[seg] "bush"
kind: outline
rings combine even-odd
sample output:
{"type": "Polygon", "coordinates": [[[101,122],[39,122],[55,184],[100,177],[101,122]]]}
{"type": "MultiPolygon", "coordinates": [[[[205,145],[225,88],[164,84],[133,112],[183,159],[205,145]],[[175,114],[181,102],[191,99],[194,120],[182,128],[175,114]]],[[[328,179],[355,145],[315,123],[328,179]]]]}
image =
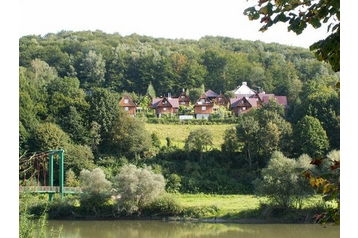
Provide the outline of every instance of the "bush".
{"type": "Polygon", "coordinates": [[[84,212],[95,213],[93,214],[98,215],[102,206],[110,199],[111,195],[111,182],[106,179],[104,173],[99,167],[90,172],[90,171],[86,170],[82,170],[80,174],[81,187],[83,192],[81,196],[81,210],[84,212]]]}
{"type": "Polygon", "coordinates": [[[127,214],[131,214],[136,212],[140,212],[147,204],[151,202],[163,193],[164,193],[165,183],[163,175],[159,174],[155,174],[150,167],[138,168],[134,164],[130,164],[122,167],[120,172],[114,179],[114,189],[120,198],[118,202],[119,210],[125,210],[127,214]]]}
{"type": "Polygon", "coordinates": [[[147,214],[151,214],[153,216],[170,216],[179,215],[182,213],[183,209],[178,202],[172,195],[168,194],[163,194],[151,202],[146,205],[143,209],[143,213],[147,214]]]}
{"type": "MultiPolygon", "coordinates": [[[[260,196],[267,196],[270,200],[273,203],[283,207],[294,207],[295,202],[301,206],[302,199],[314,194],[313,189],[309,185],[309,184],[302,175],[301,172],[303,170],[302,166],[304,166],[307,159],[303,156],[297,161],[293,159],[286,158],[282,153],[277,151],[272,154],[269,162],[266,168],[262,169],[261,175],[262,179],[259,178],[254,181],[255,189],[256,194],[260,196]]],[[[306,166],[311,166],[308,164],[306,163],[306,166]]]]}

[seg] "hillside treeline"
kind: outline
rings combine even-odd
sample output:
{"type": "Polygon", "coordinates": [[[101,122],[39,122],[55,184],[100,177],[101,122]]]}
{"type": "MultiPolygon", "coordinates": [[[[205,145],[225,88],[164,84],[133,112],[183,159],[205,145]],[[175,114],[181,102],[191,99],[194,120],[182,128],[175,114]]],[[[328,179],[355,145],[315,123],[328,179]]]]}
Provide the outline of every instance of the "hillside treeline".
{"type": "Polygon", "coordinates": [[[124,164],[151,165],[157,173],[162,173],[167,181],[167,190],[183,192],[236,193],[251,193],[253,189],[252,181],[259,175],[259,171],[266,166],[273,151],[280,151],[286,156],[294,158],[304,154],[314,157],[322,156],[332,150],[339,149],[339,90],[335,87],[340,76],[331,70],[330,66],[316,60],[308,49],[277,44],[268,44],[258,41],[253,42],[225,37],[204,37],[199,40],[167,39],[136,35],[124,36],[97,31],[63,32],[43,36],[29,35],[19,39],[19,83],[20,109],[19,122],[20,142],[19,147],[20,157],[30,156],[35,152],[64,148],[66,175],[71,170],[78,177],[81,170],[101,167],[109,178],[115,175],[124,164]],[[225,132],[224,144],[220,150],[189,150],[172,146],[169,140],[163,146],[155,135],[145,131],[146,112],[130,118],[117,104],[123,92],[129,92],[139,102],[148,93],[149,85],[158,97],[170,93],[174,97],[179,95],[183,89],[190,91],[200,88],[210,89],[218,93],[232,91],[243,82],[255,90],[258,86],[267,93],[287,96],[289,107],[287,111],[274,103],[241,116],[233,128],[225,132]]]}

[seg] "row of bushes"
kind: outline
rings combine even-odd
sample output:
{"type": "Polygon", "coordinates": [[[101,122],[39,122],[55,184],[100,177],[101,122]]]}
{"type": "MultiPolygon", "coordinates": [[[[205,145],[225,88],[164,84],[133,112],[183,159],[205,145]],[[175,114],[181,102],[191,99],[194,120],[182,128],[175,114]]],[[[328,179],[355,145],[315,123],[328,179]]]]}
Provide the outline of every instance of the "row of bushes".
{"type": "Polygon", "coordinates": [[[29,214],[39,218],[43,216],[46,212],[49,219],[81,219],[90,218],[97,219],[110,218],[114,219],[143,218],[152,218],[150,219],[169,217],[195,218],[208,217],[215,217],[219,209],[215,206],[208,206],[192,207],[186,208],[180,205],[174,197],[169,194],[164,194],[144,206],[142,210],[129,214],[117,204],[115,200],[112,198],[107,202],[97,207],[96,211],[90,209],[93,207],[88,207],[86,203],[81,204],[81,199],[79,195],[67,195],[63,200],[57,195],[52,202],[48,202],[45,195],[37,195],[38,201],[29,206],[29,214]]]}

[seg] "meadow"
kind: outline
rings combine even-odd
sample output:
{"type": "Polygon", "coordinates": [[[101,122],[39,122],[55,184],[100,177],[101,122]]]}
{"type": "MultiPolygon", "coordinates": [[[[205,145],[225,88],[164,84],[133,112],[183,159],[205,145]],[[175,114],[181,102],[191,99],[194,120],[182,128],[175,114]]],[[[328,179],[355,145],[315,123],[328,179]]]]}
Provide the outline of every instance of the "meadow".
{"type": "MultiPolygon", "coordinates": [[[[187,211],[186,213],[194,217],[198,217],[201,219],[215,219],[213,218],[228,220],[255,219],[259,219],[273,211],[275,206],[271,207],[271,206],[264,205],[270,203],[267,197],[260,197],[253,195],[229,195],[205,194],[199,193],[201,194],[172,194],[172,195],[181,207],[187,211]]],[[[312,197],[304,199],[302,208],[291,209],[287,209],[287,211],[292,211],[284,215],[286,217],[293,217],[293,218],[299,214],[309,214],[313,215],[317,208],[322,208],[322,197],[317,195],[312,197]]]]}
{"type": "Polygon", "coordinates": [[[172,145],[179,148],[183,148],[185,143],[186,138],[187,138],[191,131],[200,128],[204,128],[211,132],[213,136],[213,147],[219,149],[221,148],[221,144],[224,142],[223,137],[226,129],[234,126],[233,124],[229,124],[207,125],[187,125],[165,124],[156,124],[146,123],[146,129],[151,133],[156,133],[161,142],[162,146],[166,145],[167,141],[166,138],[170,138],[172,145]]]}

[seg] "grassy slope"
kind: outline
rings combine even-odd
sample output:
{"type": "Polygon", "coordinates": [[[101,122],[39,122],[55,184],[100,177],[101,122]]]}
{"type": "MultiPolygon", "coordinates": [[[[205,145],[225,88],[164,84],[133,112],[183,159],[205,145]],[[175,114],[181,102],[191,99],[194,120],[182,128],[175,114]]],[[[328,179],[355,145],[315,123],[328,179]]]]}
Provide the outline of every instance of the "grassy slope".
{"type": "Polygon", "coordinates": [[[178,125],[156,124],[146,124],[146,129],[151,133],[155,132],[158,136],[161,142],[161,146],[166,145],[166,139],[167,137],[171,138],[172,145],[174,145],[180,148],[184,147],[184,141],[188,136],[190,132],[198,128],[205,128],[211,132],[213,136],[214,147],[219,149],[223,141],[223,136],[226,129],[234,126],[229,124],[225,125],[178,125]]]}

